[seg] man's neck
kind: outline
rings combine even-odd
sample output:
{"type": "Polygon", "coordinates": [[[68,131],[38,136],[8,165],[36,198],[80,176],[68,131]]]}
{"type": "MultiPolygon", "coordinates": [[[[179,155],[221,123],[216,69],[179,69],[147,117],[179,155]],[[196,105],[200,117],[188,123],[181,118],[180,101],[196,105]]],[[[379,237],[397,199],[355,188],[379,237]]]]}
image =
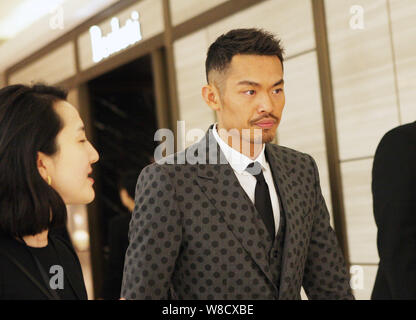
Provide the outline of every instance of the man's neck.
{"type": "Polygon", "coordinates": [[[48,230],[46,230],[42,232],[35,235],[32,235],[24,236],[23,239],[27,246],[32,247],[38,248],[45,247],[48,245],[48,230]]]}
{"type": "Polygon", "coordinates": [[[220,138],[230,147],[240,153],[253,160],[257,158],[260,154],[263,149],[263,144],[254,143],[246,140],[241,137],[241,135],[238,137],[232,137],[231,135],[227,135],[223,129],[222,131],[218,124],[216,128],[220,138]],[[239,143],[235,143],[235,140],[239,140],[239,143]]]}

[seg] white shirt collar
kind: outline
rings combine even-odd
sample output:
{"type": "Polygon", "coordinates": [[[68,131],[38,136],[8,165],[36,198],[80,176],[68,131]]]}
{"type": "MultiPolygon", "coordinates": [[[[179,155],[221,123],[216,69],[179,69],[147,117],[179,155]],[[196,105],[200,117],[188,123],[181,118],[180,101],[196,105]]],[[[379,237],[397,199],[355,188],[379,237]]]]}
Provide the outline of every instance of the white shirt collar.
{"type": "Polygon", "coordinates": [[[223,152],[226,159],[233,169],[235,171],[240,174],[250,174],[245,171],[248,165],[253,162],[259,162],[261,166],[263,171],[267,168],[266,164],[265,153],[264,155],[265,148],[265,144],[263,144],[263,148],[257,158],[253,160],[241,153],[230,147],[226,142],[222,140],[217,131],[217,124],[215,123],[212,130],[214,137],[219,145],[222,152],[223,152]]]}

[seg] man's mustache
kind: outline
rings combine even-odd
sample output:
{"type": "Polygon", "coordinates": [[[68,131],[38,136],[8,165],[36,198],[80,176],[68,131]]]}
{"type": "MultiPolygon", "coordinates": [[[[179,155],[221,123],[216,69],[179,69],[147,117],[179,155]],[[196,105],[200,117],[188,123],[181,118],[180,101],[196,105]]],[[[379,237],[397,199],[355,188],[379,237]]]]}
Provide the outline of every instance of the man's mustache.
{"type": "Polygon", "coordinates": [[[259,121],[264,119],[268,119],[272,118],[273,119],[277,122],[279,122],[279,118],[276,116],[272,114],[267,114],[269,115],[264,115],[256,119],[250,121],[250,124],[254,124],[259,121]]]}

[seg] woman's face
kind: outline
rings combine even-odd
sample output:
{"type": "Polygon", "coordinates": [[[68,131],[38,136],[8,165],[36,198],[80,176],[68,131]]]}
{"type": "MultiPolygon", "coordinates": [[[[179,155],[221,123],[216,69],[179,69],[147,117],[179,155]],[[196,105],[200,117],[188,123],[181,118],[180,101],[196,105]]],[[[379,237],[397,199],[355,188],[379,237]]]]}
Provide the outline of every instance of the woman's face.
{"type": "Polygon", "coordinates": [[[84,125],[75,107],[65,101],[55,102],[54,109],[60,117],[63,124],[63,128],[56,137],[57,151],[54,155],[50,156],[40,153],[39,154],[38,164],[39,170],[43,178],[48,182],[48,174],[51,179],[51,185],[59,194],[62,198],[65,204],[85,204],[89,203],[94,199],[95,195],[93,187],[94,180],[89,176],[92,172],[92,164],[98,161],[99,157],[98,153],[86,138],[84,125]]]}

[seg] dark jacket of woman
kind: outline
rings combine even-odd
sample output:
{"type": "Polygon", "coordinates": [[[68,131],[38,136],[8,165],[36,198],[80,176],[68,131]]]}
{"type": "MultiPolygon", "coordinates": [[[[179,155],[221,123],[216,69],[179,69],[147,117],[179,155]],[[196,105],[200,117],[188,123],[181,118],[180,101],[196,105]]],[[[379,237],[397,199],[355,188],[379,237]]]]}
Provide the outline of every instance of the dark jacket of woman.
{"type": "Polygon", "coordinates": [[[43,300],[47,299],[78,300],[87,300],[87,294],[83,278],[81,266],[77,256],[72,246],[59,235],[49,233],[47,246],[43,248],[35,248],[29,247],[23,242],[0,233],[0,300],[43,300]]]}

